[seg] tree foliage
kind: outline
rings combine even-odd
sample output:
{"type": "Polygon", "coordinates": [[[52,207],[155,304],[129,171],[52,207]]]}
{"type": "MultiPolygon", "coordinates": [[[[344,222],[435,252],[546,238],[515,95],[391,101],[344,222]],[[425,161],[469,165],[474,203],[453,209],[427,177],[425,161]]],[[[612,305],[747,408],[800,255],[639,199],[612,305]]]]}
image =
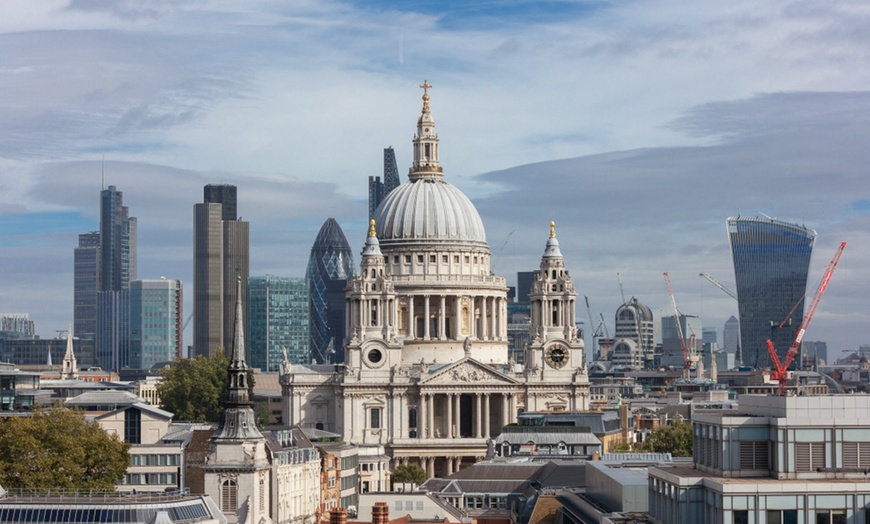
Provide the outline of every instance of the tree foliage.
{"type": "Polygon", "coordinates": [[[82,412],[56,406],[49,408],[37,408],[31,416],[11,417],[0,421],[0,483],[4,488],[27,489],[69,488],[114,490],[114,486],[124,477],[129,461],[129,444],[119,440],[118,436],[105,433],[98,423],[86,420],[82,412]]]}
{"type": "Polygon", "coordinates": [[[404,464],[396,467],[392,475],[392,481],[395,483],[412,483],[419,485],[427,480],[427,476],[424,470],[419,465],[413,464],[404,464]]]}
{"type": "MultiPolygon", "coordinates": [[[[158,389],[163,409],[173,413],[176,420],[193,421],[219,422],[222,410],[221,399],[225,396],[228,383],[228,367],[230,360],[220,349],[212,358],[199,355],[192,359],[176,359],[170,367],[164,369],[162,373],[163,380],[158,389]]],[[[247,381],[249,398],[253,399],[254,378],[253,371],[249,369],[247,373],[247,381]]]]}
{"type": "Polygon", "coordinates": [[[693,444],[692,423],[681,421],[677,421],[672,424],[659,427],[651,432],[644,443],[635,448],[641,451],[648,451],[660,453],[671,453],[672,456],[679,457],[691,457],[693,450],[693,444]]]}
{"type": "Polygon", "coordinates": [[[162,371],[163,380],[158,389],[163,409],[173,413],[176,420],[219,422],[221,413],[221,397],[226,387],[229,358],[219,351],[213,358],[199,355],[192,359],[178,359],[169,367],[162,371]]]}

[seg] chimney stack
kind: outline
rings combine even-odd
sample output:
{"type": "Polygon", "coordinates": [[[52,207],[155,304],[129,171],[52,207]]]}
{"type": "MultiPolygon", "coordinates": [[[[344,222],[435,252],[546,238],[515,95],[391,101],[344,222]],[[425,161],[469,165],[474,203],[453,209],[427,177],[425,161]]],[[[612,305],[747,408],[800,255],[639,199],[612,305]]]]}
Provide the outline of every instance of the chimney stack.
{"type": "Polygon", "coordinates": [[[376,502],[372,508],[372,524],[388,524],[389,520],[389,508],[387,502],[376,502]]]}
{"type": "Polygon", "coordinates": [[[334,509],[330,510],[330,524],[347,524],[347,514],[344,508],[339,507],[334,509]]]}

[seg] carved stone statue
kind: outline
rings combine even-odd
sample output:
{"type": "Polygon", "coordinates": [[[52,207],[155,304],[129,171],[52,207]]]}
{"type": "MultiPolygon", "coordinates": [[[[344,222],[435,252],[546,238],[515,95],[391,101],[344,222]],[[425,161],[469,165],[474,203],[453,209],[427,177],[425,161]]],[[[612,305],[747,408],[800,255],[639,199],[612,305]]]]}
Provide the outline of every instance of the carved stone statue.
{"type": "Polygon", "coordinates": [[[463,343],[463,347],[464,351],[466,357],[470,357],[472,344],[470,338],[466,337],[463,343]]]}

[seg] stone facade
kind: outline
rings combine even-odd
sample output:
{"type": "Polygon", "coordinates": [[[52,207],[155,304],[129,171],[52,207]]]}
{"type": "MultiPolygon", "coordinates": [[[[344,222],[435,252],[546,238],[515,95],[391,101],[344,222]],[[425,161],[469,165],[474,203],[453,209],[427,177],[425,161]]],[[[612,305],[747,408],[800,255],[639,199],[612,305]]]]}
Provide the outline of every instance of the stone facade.
{"type": "Polygon", "coordinates": [[[359,275],[347,280],[345,362],[343,366],[285,364],[282,376],[285,423],[339,433],[348,444],[382,447],[394,465],[411,462],[421,465],[429,476],[447,475],[486,456],[503,425],[514,423],[519,410],[583,410],[589,406],[589,387],[582,338],[578,336],[574,314],[576,292],[561,255],[553,226],[541,264],[540,281],[535,283],[531,297],[533,308],[531,329],[535,336],[527,351],[525,372],[508,356],[507,288],[505,278],[491,274],[489,249],[481,219],[470,200],[456,188],[446,183],[438,158],[439,143],[429,105],[428,84],[424,83],[423,108],[414,138],[414,161],[407,181],[390,193],[375,213],[363,252],[359,275]]]}

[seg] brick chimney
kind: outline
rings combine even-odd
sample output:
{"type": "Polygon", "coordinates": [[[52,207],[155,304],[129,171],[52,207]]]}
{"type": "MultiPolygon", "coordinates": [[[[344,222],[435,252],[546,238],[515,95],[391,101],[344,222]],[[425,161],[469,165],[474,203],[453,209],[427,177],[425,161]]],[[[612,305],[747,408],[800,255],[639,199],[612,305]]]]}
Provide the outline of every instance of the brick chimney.
{"type": "Polygon", "coordinates": [[[347,514],[344,508],[339,507],[334,509],[330,510],[330,524],[347,524],[347,514]]]}
{"type": "Polygon", "coordinates": [[[376,502],[372,508],[372,524],[388,524],[389,520],[389,508],[387,502],[376,502]]]}

